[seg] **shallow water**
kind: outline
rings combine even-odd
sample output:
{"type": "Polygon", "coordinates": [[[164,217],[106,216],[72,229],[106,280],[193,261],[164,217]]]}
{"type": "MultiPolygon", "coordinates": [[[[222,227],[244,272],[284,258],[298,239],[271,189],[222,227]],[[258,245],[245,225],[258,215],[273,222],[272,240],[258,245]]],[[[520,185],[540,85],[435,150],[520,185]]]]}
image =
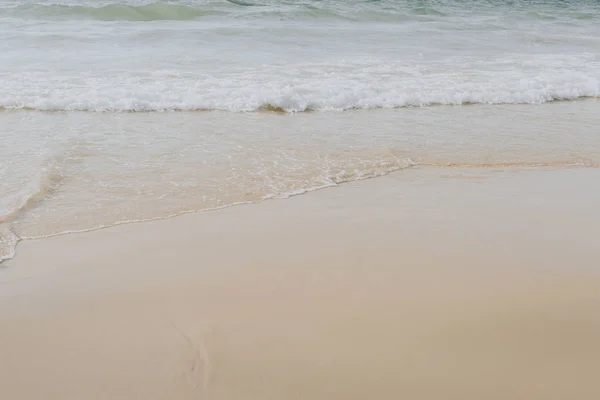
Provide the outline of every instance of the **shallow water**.
{"type": "Polygon", "coordinates": [[[290,195],[401,170],[428,166],[547,167],[597,167],[600,163],[600,102],[600,5],[594,1],[529,1],[507,2],[475,1],[277,1],[97,2],[75,1],[43,2],[0,0],[0,196],[0,259],[12,257],[18,239],[52,235],[290,195]]]}

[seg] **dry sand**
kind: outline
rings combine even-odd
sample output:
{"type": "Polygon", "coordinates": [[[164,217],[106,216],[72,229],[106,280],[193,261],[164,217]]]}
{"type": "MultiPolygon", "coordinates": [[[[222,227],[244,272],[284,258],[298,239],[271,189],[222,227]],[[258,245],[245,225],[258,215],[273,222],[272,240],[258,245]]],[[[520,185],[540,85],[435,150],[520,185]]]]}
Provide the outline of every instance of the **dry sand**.
{"type": "Polygon", "coordinates": [[[478,399],[600,399],[600,169],[536,170],[497,170],[417,168],[378,179],[354,183],[289,199],[182,216],[177,218],[21,243],[18,256],[0,268],[0,399],[213,399],[217,400],[324,399],[478,399]]]}

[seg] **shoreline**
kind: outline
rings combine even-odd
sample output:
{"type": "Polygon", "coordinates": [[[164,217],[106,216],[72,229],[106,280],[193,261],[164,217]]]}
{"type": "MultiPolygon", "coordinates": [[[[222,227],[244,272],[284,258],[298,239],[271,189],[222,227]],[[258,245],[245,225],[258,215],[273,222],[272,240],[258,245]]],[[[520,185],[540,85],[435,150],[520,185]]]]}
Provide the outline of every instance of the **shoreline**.
{"type": "Polygon", "coordinates": [[[202,116],[189,113],[176,118],[179,129],[175,135],[169,135],[172,118],[163,113],[135,114],[46,114],[34,112],[19,115],[6,113],[4,121],[9,127],[7,166],[15,171],[0,183],[0,192],[6,192],[0,213],[11,218],[0,226],[0,259],[10,252],[9,229],[22,238],[47,237],[62,232],[79,232],[128,221],[144,221],[199,210],[213,209],[232,204],[255,202],[270,196],[281,197],[338,182],[385,174],[408,165],[500,168],[516,166],[521,167],[597,167],[600,156],[594,128],[598,123],[597,102],[585,101],[525,107],[511,105],[495,106],[377,110],[289,116],[258,114],[214,113],[202,116]],[[36,126],[47,126],[57,137],[40,132],[36,126]],[[379,128],[374,132],[369,121],[377,118],[379,128]],[[115,159],[121,159],[125,165],[120,168],[115,159]],[[564,135],[575,128],[577,133],[564,135]],[[88,126],[99,127],[89,131],[88,126]]]}
{"type": "Polygon", "coordinates": [[[599,249],[595,238],[600,237],[600,216],[596,210],[600,197],[600,171],[595,169],[527,170],[444,169],[430,167],[347,184],[276,202],[264,202],[94,231],[23,242],[19,254],[0,270],[0,337],[4,361],[0,367],[0,394],[16,399],[115,398],[172,398],[253,399],[298,398],[329,399],[404,396],[420,399],[476,399],[593,397],[600,394],[594,375],[599,366],[600,302],[599,249]]]}
{"type": "Polygon", "coordinates": [[[599,169],[600,165],[594,162],[570,163],[555,162],[541,163],[524,163],[520,162],[496,163],[476,165],[464,164],[423,164],[406,160],[410,165],[389,172],[385,172],[379,175],[363,177],[331,183],[331,184],[279,195],[275,194],[270,194],[259,200],[254,201],[240,202],[218,206],[213,208],[186,210],[169,215],[152,217],[145,219],[115,222],[111,225],[103,225],[80,230],[67,231],[46,235],[32,237],[15,235],[16,243],[13,254],[4,259],[0,259],[0,268],[15,258],[17,254],[16,249],[19,243],[26,241],[36,241],[65,235],[82,234],[95,231],[114,228],[119,226],[133,224],[140,224],[175,218],[191,214],[219,211],[232,207],[252,205],[272,200],[284,200],[327,189],[333,189],[343,185],[385,177],[392,174],[396,174],[412,168],[422,168],[439,169],[444,168],[486,170],[491,171],[499,169],[510,169],[515,172],[564,170],[569,169],[599,169]]]}

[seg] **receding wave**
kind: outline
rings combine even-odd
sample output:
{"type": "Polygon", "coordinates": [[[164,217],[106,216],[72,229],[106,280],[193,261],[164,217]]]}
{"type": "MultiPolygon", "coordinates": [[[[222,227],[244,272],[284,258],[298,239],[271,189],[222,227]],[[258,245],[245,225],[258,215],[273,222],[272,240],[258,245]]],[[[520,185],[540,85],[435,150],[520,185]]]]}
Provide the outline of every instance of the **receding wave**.
{"type": "Polygon", "coordinates": [[[596,161],[585,159],[570,159],[566,160],[542,161],[509,161],[503,162],[499,161],[495,162],[479,162],[475,163],[461,162],[431,162],[419,163],[419,165],[426,167],[439,167],[462,168],[544,168],[600,168],[600,164],[596,161]]]}
{"type": "Polygon", "coordinates": [[[12,230],[10,222],[22,212],[33,205],[54,189],[59,184],[63,177],[59,173],[57,169],[56,160],[50,160],[52,162],[19,191],[11,196],[4,198],[0,204],[0,262],[14,257],[16,245],[20,240],[19,236],[12,230]]]}
{"type": "Polygon", "coordinates": [[[0,222],[0,263],[14,257],[16,253],[16,247],[19,241],[45,238],[67,234],[86,232],[102,229],[125,224],[153,221],[190,213],[215,210],[240,205],[254,203],[266,200],[287,198],[330,187],[334,187],[344,183],[369,179],[386,175],[418,165],[411,160],[389,155],[368,160],[363,160],[357,163],[321,171],[304,176],[302,187],[284,187],[279,188],[275,185],[269,189],[265,188],[267,193],[253,200],[244,200],[234,201],[228,204],[211,207],[190,208],[173,214],[136,219],[116,220],[107,224],[101,224],[82,229],[67,230],[55,232],[38,236],[18,236],[7,223],[3,223],[14,217],[21,211],[38,200],[62,178],[47,174],[41,174],[41,178],[37,180],[21,193],[22,195],[17,202],[17,206],[11,209],[0,222]]]}
{"type": "Polygon", "coordinates": [[[427,167],[454,168],[600,168],[600,164],[596,161],[583,158],[529,161],[516,161],[464,162],[416,162],[409,158],[403,158],[385,153],[368,159],[356,160],[333,168],[302,172],[299,181],[303,183],[298,186],[286,186],[285,177],[275,176],[277,182],[264,188],[266,194],[252,199],[239,199],[223,205],[196,208],[192,207],[171,214],[132,219],[121,219],[101,223],[84,228],[70,229],[52,232],[36,236],[26,236],[20,237],[7,222],[40,199],[60,181],[61,177],[47,173],[43,174],[27,188],[20,192],[20,197],[14,202],[15,206],[0,219],[0,263],[14,257],[17,244],[21,240],[35,239],[67,234],[91,231],[131,223],[143,222],[167,218],[189,213],[214,210],[239,205],[259,202],[265,200],[287,198],[326,188],[338,186],[345,183],[380,177],[416,166],[427,167]]]}

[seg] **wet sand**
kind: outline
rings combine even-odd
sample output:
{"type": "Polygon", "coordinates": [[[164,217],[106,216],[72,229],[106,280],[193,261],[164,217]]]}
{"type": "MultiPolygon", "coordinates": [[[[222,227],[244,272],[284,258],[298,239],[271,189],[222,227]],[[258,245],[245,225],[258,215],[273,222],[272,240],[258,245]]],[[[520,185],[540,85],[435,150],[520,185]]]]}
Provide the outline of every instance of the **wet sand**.
{"type": "Polygon", "coordinates": [[[0,272],[0,398],[13,399],[324,399],[591,399],[600,397],[597,375],[600,366],[600,169],[537,170],[434,168],[417,167],[381,178],[348,184],[291,198],[150,222],[20,243],[17,257],[2,265],[0,272]]]}

